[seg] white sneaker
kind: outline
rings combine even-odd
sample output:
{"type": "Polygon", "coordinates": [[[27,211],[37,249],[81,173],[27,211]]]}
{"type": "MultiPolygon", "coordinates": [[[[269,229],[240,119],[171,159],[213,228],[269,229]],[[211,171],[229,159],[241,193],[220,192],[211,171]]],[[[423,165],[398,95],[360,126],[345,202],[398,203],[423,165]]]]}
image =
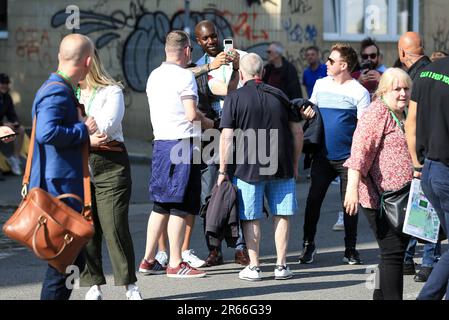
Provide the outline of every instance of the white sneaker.
{"type": "Polygon", "coordinates": [[[166,252],[167,251],[158,251],[155,257],[155,258],[163,267],[167,267],[168,263],[168,256],[166,252]]]}
{"type": "Polygon", "coordinates": [[[338,214],[338,219],[336,223],[334,225],[332,229],[335,231],[344,231],[344,218],[343,216],[344,214],[341,210],[338,214]]]}
{"type": "Polygon", "coordinates": [[[88,291],[85,296],[85,300],[103,300],[103,295],[100,286],[96,285],[92,286],[91,287],[88,291]]]}
{"type": "Polygon", "coordinates": [[[291,271],[290,270],[288,266],[284,265],[277,265],[274,271],[274,276],[275,280],[284,280],[289,279],[293,277],[293,272],[291,271]]]}
{"type": "Polygon", "coordinates": [[[182,257],[183,261],[188,263],[188,264],[194,268],[199,268],[204,266],[206,262],[197,257],[192,249],[190,249],[182,252],[182,257]]]}
{"type": "Polygon", "coordinates": [[[11,168],[12,173],[15,175],[19,176],[23,173],[21,168],[20,159],[14,156],[11,156],[7,158],[7,161],[11,168]]]}
{"type": "Polygon", "coordinates": [[[239,272],[239,278],[243,280],[254,281],[258,281],[262,280],[260,268],[256,266],[252,267],[248,266],[243,269],[243,270],[239,272]]]}
{"type": "Polygon", "coordinates": [[[127,300],[142,300],[142,297],[137,286],[133,284],[131,284],[127,286],[126,296],[127,300]]]}

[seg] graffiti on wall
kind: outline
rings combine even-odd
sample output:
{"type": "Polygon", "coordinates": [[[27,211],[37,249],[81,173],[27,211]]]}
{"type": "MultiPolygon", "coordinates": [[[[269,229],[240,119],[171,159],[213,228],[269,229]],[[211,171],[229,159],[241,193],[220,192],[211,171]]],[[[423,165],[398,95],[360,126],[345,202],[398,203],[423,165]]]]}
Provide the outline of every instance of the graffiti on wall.
{"type": "Polygon", "coordinates": [[[282,24],[283,28],[287,34],[287,37],[290,42],[294,42],[303,43],[307,42],[311,44],[316,44],[318,33],[316,26],[308,24],[304,27],[297,23],[294,26],[291,18],[283,21],[282,24]]]}
{"type": "Polygon", "coordinates": [[[14,34],[16,43],[16,56],[20,59],[24,59],[31,62],[38,62],[42,68],[46,68],[51,65],[52,61],[50,54],[48,50],[51,46],[48,30],[44,29],[34,28],[26,28],[20,27],[15,30],[14,34]]]}
{"type": "Polygon", "coordinates": [[[436,31],[432,37],[434,42],[434,51],[441,51],[448,52],[449,44],[449,28],[446,28],[447,24],[440,23],[438,26],[436,31]]]}
{"type": "Polygon", "coordinates": [[[251,13],[245,12],[235,15],[228,11],[218,13],[230,22],[235,36],[239,36],[251,41],[258,40],[269,40],[269,34],[267,30],[260,30],[256,31],[254,27],[258,18],[258,16],[256,12],[251,13]]]}
{"type": "Polygon", "coordinates": [[[275,1],[271,0],[246,0],[247,5],[250,7],[254,4],[261,5],[267,3],[273,4],[273,5],[277,6],[277,3],[275,1]]]}
{"type": "Polygon", "coordinates": [[[303,15],[308,13],[313,9],[311,4],[309,0],[289,0],[288,3],[288,5],[290,9],[290,13],[294,14],[298,14],[298,13],[303,15]]]}
{"type": "MultiPolygon", "coordinates": [[[[98,49],[108,48],[110,44],[118,44],[117,58],[121,61],[123,74],[128,85],[135,91],[145,92],[147,78],[151,71],[160,65],[165,58],[164,46],[166,33],[174,29],[184,29],[186,24],[184,11],[180,10],[170,18],[167,14],[161,11],[147,12],[144,7],[144,1],[132,1],[128,14],[121,10],[117,10],[108,15],[91,11],[80,10],[80,28],[76,31],[93,38],[98,49]]],[[[216,25],[221,39],[238,37],[257,43],[249,48],[239,48],[253,52],[260,52],[263,58],[268,45],[269,35],[265,30],[255,30],[255,24],[258,17],[256,13],[241,12],[236,14],[228,11],[223,12],[213,9],[208,9],[202,12],[191,11],[188,22],[190,29],[203,19],[211,20],[216,25]]],[[[64,26],[67,16],[65,9],[55,12],[51,20],[52,28],[64,26]]],[[[196,42],[192,34],[192,43],[194,47],[194,60],[200,57],[202,50],[196,42]]]]}

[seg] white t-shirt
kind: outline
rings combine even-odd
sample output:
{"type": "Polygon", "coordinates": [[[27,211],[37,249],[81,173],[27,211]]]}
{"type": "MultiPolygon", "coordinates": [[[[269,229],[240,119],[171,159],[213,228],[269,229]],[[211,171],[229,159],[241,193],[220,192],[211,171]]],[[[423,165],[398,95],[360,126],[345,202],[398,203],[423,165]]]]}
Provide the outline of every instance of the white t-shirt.
{"type": "Polygon", "coordinates": [[[193,73],[189,70],[182,67],[176,64],[164,62],[161,66],[152,71],[148,79],[146,89],[149,105],[152,127],[155,140],[175,140],[201,136],[201,129],[194,132],[193,123],[187,119],[185,109],[182,101],[186,99],[194,100],[198,103],[197,85],[193,73]]]}
{"type": "Polygon", "coordinates": [[[99,132],[107,134],[109,142],[114,140],[124,142],[124,139],[122,129],[122,121],[125,113],[124,96],[121,88],[115,85],[111,85],[103,88],[98,88],[88,97],[83,97],[81,94],[80,103],[84,104],[87,114],[95,119],[99,132]]]}

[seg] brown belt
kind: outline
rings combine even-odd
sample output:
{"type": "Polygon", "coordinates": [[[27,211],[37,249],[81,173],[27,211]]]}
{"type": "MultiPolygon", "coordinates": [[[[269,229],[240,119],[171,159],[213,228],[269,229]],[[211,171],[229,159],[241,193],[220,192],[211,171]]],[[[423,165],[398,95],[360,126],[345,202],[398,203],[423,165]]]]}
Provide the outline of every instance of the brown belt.
{"type": "Polygon", "coordinates": [[[93,152],[107,151],[118,152],[122,152],[125,150],[124,145],[122,142],[114,140],[115,141],[111,141],[103,145],[95,147],[90,147],[90,151],[93,152]]]}

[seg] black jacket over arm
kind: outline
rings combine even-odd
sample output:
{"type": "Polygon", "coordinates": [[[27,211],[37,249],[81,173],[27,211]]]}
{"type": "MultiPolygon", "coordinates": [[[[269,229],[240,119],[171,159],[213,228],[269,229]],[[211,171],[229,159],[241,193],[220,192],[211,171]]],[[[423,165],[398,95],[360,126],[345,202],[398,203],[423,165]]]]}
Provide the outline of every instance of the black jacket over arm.
{"type": "Polygon", "coordinates": [[[238,229],[239,222],[237,192],[236,188],[229,180],[225,180],[219,186],[215,185],[210,196],[206,199],[206,203],[201,210],[201,215],[205,220],[205,234],[212,246],[219,247],[223,239],[226,240],[228,247],[235,247],[239,236],[238,229]]]}

